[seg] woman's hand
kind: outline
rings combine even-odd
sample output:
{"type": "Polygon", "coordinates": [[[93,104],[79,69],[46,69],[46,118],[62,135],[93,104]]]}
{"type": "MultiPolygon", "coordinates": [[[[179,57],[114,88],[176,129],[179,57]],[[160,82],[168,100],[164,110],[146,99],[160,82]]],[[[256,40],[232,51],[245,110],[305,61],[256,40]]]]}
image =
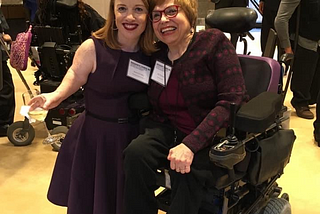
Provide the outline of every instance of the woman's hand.
{"type": "Polygon", "coordinates": [[[38,107],[48,110],[53,108],[59,105],[61,101],[60,100],[58,95],[54,92],[50,93],[46,93],[38,95],[31,99],[28,104],[30,106],[30,110],[28,111],[31,111],[37,108],[38,107]]]}
{"type": "Polygon", "coordinates": [[[263,16],[264,6],[264,1],[260,1],[259,4],[259,11],[263,16]]]}
{"type": "Polygon", "coordinates": [[[293,51],[291,47],[286,48],[284,49],[285,53],[288,53],[293,54],[293,51]]]}
{"type": "Polygon", "coordinates": [[[192,163],[194,155],[194,153],[184,144],[182,143],[169,150],[169,153],[167,158],[170,162],[170,167],[171,169],[181,173],[182,174],[189,173],[190,171],[190,167],[192,163]]]}
{"type": "Polygon", "coordinates": [[[12,41],[11,36],[8,34],[3,34],[3,37],[4,41],[8,43],[9,45],[12,41]]]}

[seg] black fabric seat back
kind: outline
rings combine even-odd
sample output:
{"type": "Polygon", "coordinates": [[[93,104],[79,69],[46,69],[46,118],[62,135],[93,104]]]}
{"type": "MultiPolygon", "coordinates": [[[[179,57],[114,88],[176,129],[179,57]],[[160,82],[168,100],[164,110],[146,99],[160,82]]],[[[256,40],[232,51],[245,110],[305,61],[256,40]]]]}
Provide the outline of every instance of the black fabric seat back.
{"type": "Polygon", "coordinates": [[[281,66],[276,60],[266,57],[259,57],[247,55],[239,55],[239,58],[246,85],[247,91],[251,99],[255,97],[265,91],[275,92],[276,93],[280,93],[281,84],[280,86],[281,66]]]}

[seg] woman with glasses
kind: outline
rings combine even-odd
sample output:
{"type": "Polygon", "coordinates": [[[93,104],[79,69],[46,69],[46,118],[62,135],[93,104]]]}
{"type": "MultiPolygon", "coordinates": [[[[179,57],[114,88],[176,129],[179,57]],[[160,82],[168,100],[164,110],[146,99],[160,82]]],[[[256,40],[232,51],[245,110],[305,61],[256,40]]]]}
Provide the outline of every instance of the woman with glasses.
{"type": "Polygon", "coordinates": [[[214,29],[210,29],[196,33],[194,29],[197,17],[197,0],[156,0],[151,7],[150,19],[156,36],[159,41],[157,45],[159,50],[153,54],[153,63],[151,79],[148,90],[148,95],[152,108],[150,114],[141,124],[144,133],[130,143],[124,152],[125,158],[125,198],[126,214],[156,214],[158,209],[154,192],[157,188],[156,181],[156,170],[162,168],[170,168],[171,184],[172,190],[169,214],[197,214],[205,191],[204,187],[207,182],[213,180],[213,175],[217,173],[215,166],[210,162],[208,154],[212,140],[218,130],[227,126],[229,118],[229,107],[231,102],[239,105],[247,99],[245,86],[241,68],[234,47],[221,31],[214,29]]]}
{"type": "Polygon", "coordinates": [[[84,86],[85,111],[74,121],[63,142],[56,161],[48,193],[48,199],[54,204],[68,207],[67,214],[124,214],[123,193],[124,182],[123,159],[123,150],[139,133],[139,128],[137,116],[128,106],[129,97],[133,94],[146,90],[147,84],[141,76],[151,71],[149,55],[154,51],[153,37],[151,24],[148,20],[149,0],[111,0],[108,18],[104,27],[97,31],[78,48],[71,66],[60,85],[54,92],[41,94],[30,101],[30,110],[40,107],[48,110],[54,108],[65,99],[77,91],[80,87],[84,86]]]}

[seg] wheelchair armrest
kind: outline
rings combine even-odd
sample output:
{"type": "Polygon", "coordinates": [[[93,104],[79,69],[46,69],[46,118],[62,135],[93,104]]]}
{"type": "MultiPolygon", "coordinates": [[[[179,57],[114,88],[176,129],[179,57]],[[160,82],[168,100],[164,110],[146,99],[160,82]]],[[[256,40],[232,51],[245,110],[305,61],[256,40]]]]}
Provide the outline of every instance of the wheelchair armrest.
{"type": "Polygon", "coordinates": [[[252,99],[247,103],[242,106],[237,113],[236,117],[235,128],[239,130],[254,133],[259,133],[265,131],[270,125],[274,123],[276,117],[282,109],[282,95],[272,92],[264,92],[252,99]]]}
{"type": "Polygon", "coordinates": [[[233,33],[243,33],[248,31],[252,29],[256,24],[257,14],[255,10],[251,8],[241,7],[234,7],[230,8],[223,8],[215,10],[210,11],[207,16],[206,15],[205,21],[208,26],[212,28],[217,28],[224,32],[233,33]]]}

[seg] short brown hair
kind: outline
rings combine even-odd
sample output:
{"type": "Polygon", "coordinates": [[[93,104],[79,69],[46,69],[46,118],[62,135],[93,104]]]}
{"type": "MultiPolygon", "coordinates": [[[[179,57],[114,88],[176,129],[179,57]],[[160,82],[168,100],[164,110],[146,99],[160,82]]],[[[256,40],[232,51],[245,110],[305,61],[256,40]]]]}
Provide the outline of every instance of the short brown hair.
{"type": "MultiPolygon", "coordinates": [[[[184,11],[189,22],[191,27],[195,27],[196,25],[197,16],[198,12],[198,1],[196,0],[174,0],[174,3],[180,6],[180,8],[184,11]]],[[[152,0],[152,1],[150,4],[150,11],[154,10],[155,6],[163,4],[166,0],[152,0]]]]}
{"type": "MultiPolygon", "coordinates": [[[[118,32],[115,25],[115,19],[114,6],[115,0],[110,0],[109,10],[108,17],[104,26],[104,27],[93,33],[93,36],[97,38],[98,39],[103,39],[108,47],[112,48],[113,49],[121,49],[121,45],[117,39],[117,34],[118,32]]],[[[152,24],[150,20],[147,18],[147,22],[145,31],[141,34],[140,38],[138,43],[141,49],[144,53],[149,55],[150,54],[156,50],[154,44],[154,36],[152,28],[152,24]]],[[[151,0],[142,0],[143,3],[147,10],[148,11],[149,11],[150,1],[151,0]]]]}

